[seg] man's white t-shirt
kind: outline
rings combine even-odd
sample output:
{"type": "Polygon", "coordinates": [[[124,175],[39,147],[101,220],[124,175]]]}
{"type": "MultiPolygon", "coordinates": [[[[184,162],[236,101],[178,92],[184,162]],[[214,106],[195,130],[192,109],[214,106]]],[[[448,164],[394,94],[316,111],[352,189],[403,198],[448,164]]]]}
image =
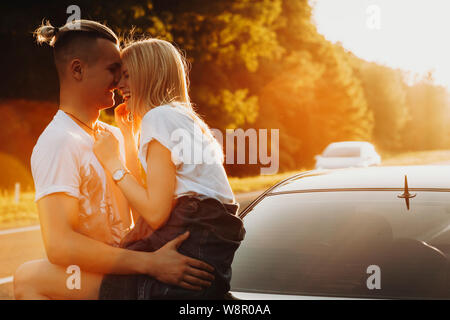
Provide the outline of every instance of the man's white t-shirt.
{"type": "MultiPolygon", "coordinates": [[[[31,167],[36,191],[35,202],[53,193],[64,193],[79,200],[79,220],[77,226],[77,231],[92,238],[114,246],[119,244],[129,227],[130,211],[126,200],[109,175],[105,171],[93,152],[94,138],[85,131],[69,116],[60,109],[40,136],[33,150],[31,158],[31,167]]],[[[119,142],[122,161],[125,162],[124,139],[119,129],[97,120],[97,124],[112,132],[119,142]]]]}
{"type": "Polygon", "coordinates": [[[193,115],[184,106],[177,104],[159,106],[152,109],[145,114],[142,120],[138,155],[143,168],[147,173],[147,164],[146,160],[149,143],[154,139],[171,151],[171,158],[176,168],[176,182],[175,199],[184,195],[195,195],[201,197],[212,197],[224,203],[235,203],[235,198],[228,180],[223,164],[223,156],[220,144],[211,136],[202,131],[200,122],[194,120],[193,115]]]}

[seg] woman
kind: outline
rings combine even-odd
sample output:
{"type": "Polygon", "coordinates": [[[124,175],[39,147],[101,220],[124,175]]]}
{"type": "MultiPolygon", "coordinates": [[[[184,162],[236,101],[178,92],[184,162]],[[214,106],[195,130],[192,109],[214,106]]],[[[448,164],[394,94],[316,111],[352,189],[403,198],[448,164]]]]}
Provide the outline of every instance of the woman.
{"type": "Polygon", "coordinates": [[[215,267],[215,279],[210,287],[201,291],[193,291],[164,284],[146,276],[134,275],[108,275],[104,277],[100,291],[100,299],[133,299],[222,298],[230,287],[232,258],[245,233],[242,222],[236,215],[238,209],[223,166],[223,155],[221,147],[214,138],[210,130],[194,111],[189,100],[185,62],[179,51],[167,41],[155,39],[136,41],[122,51],[123,76],[119,85],[127,104],[119,106],[116,111],[116,119],[126,140],[128,159],[139,159],[146,174],[146,187],[140,183],[139,164],[134,160],[129,172],[120,160],[117,141],[111,133],[104,131],[97,134],[94,152],[107,171],[112,175],[133,209],[133,216],[136,226],[121,245],[134,250],[155,251],[175,236],[189,230],[191,235],[180,248],[179,252],[202,260],[215,267]],[[137,137],[139,135],[139,148],[135,148],[137,137]],[[134,121],[127,121],[130,116],[134,121]]]}

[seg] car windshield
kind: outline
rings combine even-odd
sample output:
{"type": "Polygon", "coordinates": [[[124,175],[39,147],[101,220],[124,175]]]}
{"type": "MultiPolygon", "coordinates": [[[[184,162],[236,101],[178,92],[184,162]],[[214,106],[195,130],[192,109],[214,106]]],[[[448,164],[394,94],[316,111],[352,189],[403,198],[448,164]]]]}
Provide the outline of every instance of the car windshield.
{"type": "Polygon", "coordinates": [[[361,151],[360,147],[347,147],[341,146],[343,147],[338,147],[328,148],[324,151],[323,156],[324,157],[360,157],[361,151]]]}
{"type": "Polygon", "coordinates": [[[450,298],[447,276],[447,261],[446,254],[450,252],[450,192],[417,192],[417,197],[410,199],[409,210],[406,205],[406,200],[397,197],[402,191],[362,191],[340,191],[310,192],[272,195],[265,198],[244,218],[246,237],[236,253],[233,266],[232,290],[236,291],[325,296],[366,297],[417,297],[424,298],[444,296],[450,298]]]}

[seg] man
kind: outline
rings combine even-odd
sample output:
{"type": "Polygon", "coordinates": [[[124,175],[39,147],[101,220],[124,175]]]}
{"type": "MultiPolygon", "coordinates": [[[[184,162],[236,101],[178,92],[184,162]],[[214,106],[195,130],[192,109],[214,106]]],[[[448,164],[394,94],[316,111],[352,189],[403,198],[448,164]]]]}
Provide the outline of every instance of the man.
{"type": "Polygon", "coordinates": [[[38,43],[48,42],[54,49],[54,58],[60,82],[60,107],[56,115],[41,135],[33,151],[31,163],[43,239],[48,259],[28,262],[19,267],[14,276],[15,299],[97,299],[104,274],[140,274],[149,275],[163,282],[194,290],[210,285],[212,267],[202,262],[179,254],[176,249],[189,235],[184,234],[168,243],[158,251],[150,253],[126,250],[119,247],[120,241],[129,229],[131,224],[130,210],[125,199],[111,177],[107,175],[93,153],[94,134],[97,127],[108,128],[122,143],[122,159],[124,163],[123,138],[119,130],[97,120],[100,110],[114,106],[114,91],[120,79],[121,67],[117,36],[107,26],[88,20],[80,20],[58,29],[49,24],[41,26],[36,32],[38,43]],[[68,275],[66,271],[68,265],[77,265],[81,270],[81,287],[72,289],[66,285],[68,275]]]}

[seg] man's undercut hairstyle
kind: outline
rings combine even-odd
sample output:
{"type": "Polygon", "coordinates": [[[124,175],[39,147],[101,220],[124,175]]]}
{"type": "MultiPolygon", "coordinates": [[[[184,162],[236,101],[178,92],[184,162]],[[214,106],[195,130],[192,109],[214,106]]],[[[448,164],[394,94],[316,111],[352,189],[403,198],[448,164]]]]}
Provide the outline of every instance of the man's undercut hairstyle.
{"type": "Polygon", "coordinates": [[[66,64],[73,59],[78,58],[88,64],[96,62],[98,57],[98,49],[96,51],[97,39],[102,38],[110,41],[119,46],[119,40],[115,33],[108,27],[100,23],[89,20],[75,20],[59,28],[52,26],[48,20],[40,26],[34,33],[34,35],[38,44],[46,43],[52,47],[54,52],[54,61],[61,81],[66,64]]]}

